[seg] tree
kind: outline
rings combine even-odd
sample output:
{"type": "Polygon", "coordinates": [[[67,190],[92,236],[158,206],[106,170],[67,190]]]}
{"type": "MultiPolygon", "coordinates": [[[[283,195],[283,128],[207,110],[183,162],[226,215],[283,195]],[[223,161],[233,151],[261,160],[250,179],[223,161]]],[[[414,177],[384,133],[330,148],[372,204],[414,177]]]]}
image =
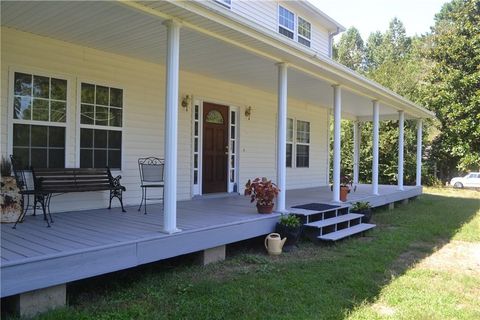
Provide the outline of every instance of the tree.
{"type": "Polygon", "coordinates": [[[359,71],[363,69],[364,63],[365,54],[364,45],[363,41],[359,32],[355,27],[351,27],[344,33],[343,33],[338,44],[334,46],[334,59],[348,67],[354,70],[359,71]]]}
{"type": "Polygon", "coordinates": [[[443,6],[441,11],[436,17],[430,40],[431,44],[428,53],[428,57],[434,63],[423,87],[423,104],[435,112],[439,122],[439,134],[433,143],[432,156],[437,159],[437,163],[442,176],[446,178],[456,169],[464,171],[480,169],[480,7],[480,0],[455,0],[443,6]]]}

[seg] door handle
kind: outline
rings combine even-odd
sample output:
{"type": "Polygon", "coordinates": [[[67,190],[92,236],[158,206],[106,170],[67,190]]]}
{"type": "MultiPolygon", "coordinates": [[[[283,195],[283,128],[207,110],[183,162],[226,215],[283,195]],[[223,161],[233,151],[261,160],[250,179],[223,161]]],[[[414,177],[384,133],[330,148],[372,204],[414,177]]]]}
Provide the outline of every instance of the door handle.
{"type": "Polygon", "coordinates": [[[229,145],[225,146],[225,151],[226,149],[225,154],[226,155],[230,154],[229,153],[229,146],[227,146],[229,145]]]}

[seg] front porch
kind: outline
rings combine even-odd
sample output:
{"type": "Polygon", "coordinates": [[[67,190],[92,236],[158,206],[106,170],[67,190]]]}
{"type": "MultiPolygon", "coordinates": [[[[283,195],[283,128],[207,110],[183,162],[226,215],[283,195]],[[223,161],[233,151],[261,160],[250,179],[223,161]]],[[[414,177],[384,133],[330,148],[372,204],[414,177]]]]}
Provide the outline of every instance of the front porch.
{"type": "MultiPolygon", "coordinates": [[[[124,269],[184,254],[196,252],[263,235],[272,231],[280,214],[261,215],[256,213],[254,207],[245,197],[238,195],[222,197],[203,197],[187,201],[178,202],[178,226],[182,232],[171,234],[160,233],[163,228],[163,216],[161,205],[149,205],[147,216],[136,211],[136,207],[127,207],[127,213],[122,214],[119,208],[67,212],[54,215],[55,222],[52,228],[47,228],[41,216],[27,216],[26,221],[13,230],[10,225],[1,225],[1,293],[3,297],[52,286],[124,269]]],[[[349,195],[349,201],[370,201],[374,207],[384,205],[418,196],[422,193],[422,188],[406,186],[402,192],[395,186],[380,185],[378,196],[371,195],[371,185],[358,185],[357,191],[349,195]]],[[[329,203],[332,197],[329,187],[312,188],[287,191],[286,207],[315,202],[329,203]]]]}

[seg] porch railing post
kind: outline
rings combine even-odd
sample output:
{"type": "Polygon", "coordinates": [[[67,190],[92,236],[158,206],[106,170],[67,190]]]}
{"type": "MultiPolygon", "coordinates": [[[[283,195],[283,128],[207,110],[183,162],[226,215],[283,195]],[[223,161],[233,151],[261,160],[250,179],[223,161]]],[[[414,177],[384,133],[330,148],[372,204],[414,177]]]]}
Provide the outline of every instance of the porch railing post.
{"type": "Polygon", "coordinates": [[[285,212],[286,192],[286,147],[287,113],[287,101],[288,97],[287,93],[288,89],[288,67],[286,63],[277,63],[278,71],[278,104],[277,149],[277,184],[280,190],[277,200],[276,210],[279,212],[285,212]]]}
{"type": "Polygon", "coordinates": [[[373,136],[372,157],[372,194],[377,195],[379,194],[378,189],[378,183],[379,161],[379,103],[377,100],[373,100],[373,130],[372,134],[373,136]]]}
{"type": "Polygon", "coordinates": [[[422,170],[422,145],[423,127],[423,123],[422,119],[418,119],[417,122],[417,142],[416,169],[416,186],[421,186],[422,170]]]}
{"type": "Polygon", "coordinates": [[[353,183],[358,185],[359,181],[359,168],[360,154],[361,135],[360,124],[358,121],[354,121],[353,130],[354,149],[353,152],[354,152],[353,159],[353,183]]]}
{"type": "Polygon", "coordinates": [[[164,151],[165,159],[165,171],[164,175],[165,179],[164,189],[164,222],[163,231],[167,233],[174,233],[180,231],[177,227],[176,221],[177,215],[177,152],[178,130],[178,102],[179,80],[179,56],[180,34],[180,23],[173,20],[169,20],[163,23],[167,28],[167,54],[166,58],[165,107],[165,133],[164,131],[165,147],[164,151]]]}
{"type": "Polygon", "coordinates": [[[404,190],[403,180],[404,170],[404,111],[399,111],[399,119],[398,124],[399,128],[398,133],[399,131],[398,146],[398,179],[397,177],[398,185],[398,189],[400,190],[404,190]]]}
{"type": "Polygon", "coordinates": [[[340,191],[341,151],[341,87],[338,85],[334,85],[334,133],[333,156],[333,202],[340,202],[340,191]]]}

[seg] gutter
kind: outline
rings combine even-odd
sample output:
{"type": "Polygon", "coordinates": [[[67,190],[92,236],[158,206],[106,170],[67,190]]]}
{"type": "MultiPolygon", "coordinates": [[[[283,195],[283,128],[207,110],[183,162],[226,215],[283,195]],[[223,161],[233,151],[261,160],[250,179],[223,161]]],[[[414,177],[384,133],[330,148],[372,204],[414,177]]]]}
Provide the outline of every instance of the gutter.
{"type": "Polygon", "coordinates": [[[328,33],[329,49],[329,58],[333,59],[333,40],[334,36],[335,36],[344,31],[345,30],[341,30],[338,26],[337,29],[338,30],[331,32],[328,33]]]}

